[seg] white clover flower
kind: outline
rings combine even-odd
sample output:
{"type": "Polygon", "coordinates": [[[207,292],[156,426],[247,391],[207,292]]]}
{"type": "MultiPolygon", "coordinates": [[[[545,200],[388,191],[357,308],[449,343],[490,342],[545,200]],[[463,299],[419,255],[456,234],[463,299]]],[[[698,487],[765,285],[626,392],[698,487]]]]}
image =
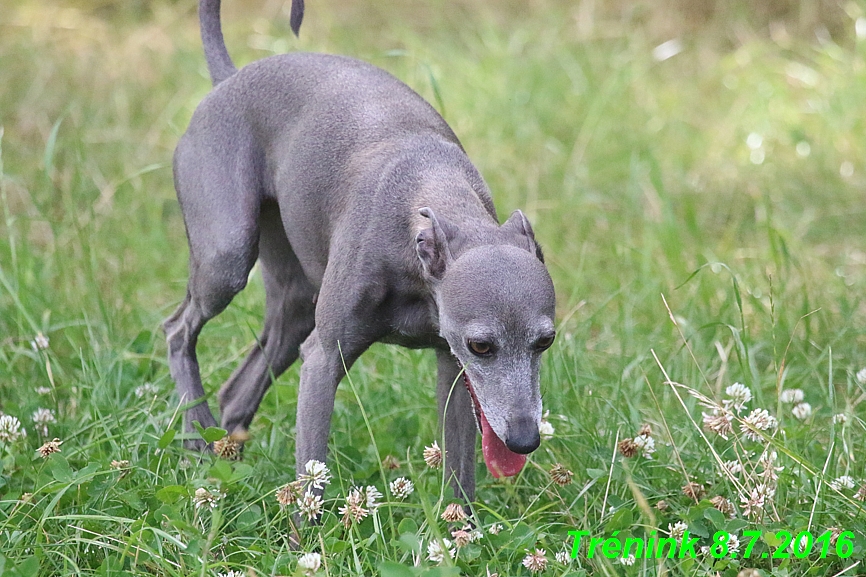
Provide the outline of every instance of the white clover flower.
{"type": "Polygon", "coordinates": [[[360,523],[369,514],[369,510],[365,509],[363,505],[367,503],[367,499],[366,492],[360,488],[356,487],[351,490],[346,498],[346,505],[337,510],[342,516],[342,523],[348,529],[352,523],[360,523]]]}
{"type": "Polygon", "coordinates": [[[331,475],[328,467],[320,461],[316,460],[310,460],[305,465],[305,469],[306,473],[299,476],[301,481],[316,489],[322,489],[330,483],[331,475]]]}
{"type": "Polygon", "coordinates": [[[240,571],[232,570],[230,570],[226,573],[220,573],[219,572],[218,577],[246,577],[244,573],[240,571]]]}
{"type": "Polygon", "coordinates": [[[154,397],[159,396],[159,390],[157,386],[149,382],[147,382],[135,388],[134,393],[137,398],[154,397]]]}
{"type": "Polygon", "coordinates": [[[555,554],[555,558],[557,562],[563,565],[568,565],[573,561],[569,553],[564,551],[560,551],[555,554]]]}
{"type": "Polygon", "coordinates": [[[724,462],[722,466],[726,471],[732,475],[740,474],[744,469],[742,463],[736,460],[730,460],[724,462]]]}
{"type": "Polygon", "coordinates": [[[780,397],[780,402],[788,404],[794,404],[801,403],[804,399],[804,392],[800,389],[786,389],[781,392],[780,397]]]}
{"type": "Polygon", "coordinates": [[[740,546],[740,542],[737,536],[728,532],[728,537],[729,537],[727,542],[728,548],[729,553],[739,552],[740,546]]]}
{"type": "Polygon", "coordinates": [[[452,559],[456,556],[456,549],[452,547],[452,541],[443,538],[441,542],[435,539],[430,542],[427,547],[428,559],[430,561],[439,564],[443,561],[446,554],[452,559]],[[444,542],[444,549],[442,545],[444,542]]]}
{"type": "Polygon", "coordinates": [[[478,529],[473,529],[469,531],[469,539],[470,543],[473,543],[483,538],[483,533],[478,529]]]}
{"type": "Polygon", "coordinates": [[[0,418],[0,442],[8,443],[13,443],[26,436],[26,432],[22,427],[20,422],[16,417],[9,415],[2,415],[0,418]]]}
{"type": "Polygon", "coordinates": [[[321,568],[322,562],[321,555],[317,552],[310,552],[302,555],[298,560],[298,568],[301,569],[306,576],[312,576],[321,568]]]}
{"type": "Polygon", "coordinates": [[[553,438],[555,433],[555,429],[550,422],[543,418],[540,422],[539,426],[539,430],[540,438],[545,441],[549,440],[553,438]]]}
{"type": "Polygon", "coordinates": [[[740,495],[741,507],[745,516],[752,517],[756,517],[762,513],[767,500],[767,495],[761,486],[750,491],[748,495],[740,495]]]}
{"type": "Polygon", "coordinates": [[[847,423],[848,419],[847,415],[843,413],[838,413],[840,414],[835,414],[832,418],[833,425],[834,424],[838,424],[843,425],[847,423]]]}
{"type": "Polygon", "coordinates": [[[804,535],[798,540],[791,540],[789,547],[790,550],[795,553],[806,552],[811,549],[810,544],[811,538],[804,535]]]}
{"type": "Polygon", "coordinates": [[[735,383],[726,388],[726,394],[731,398],[722,402],[724,406],[738,412],[744,408],[746,404],[752,399],[752,393],[749,387],[746,386],[741,383],[735,383]]]}
{"type": "Polygon", "coordinates": [[[202,487],[197,489],[196,489],[193,500],[195,508],[198,508],[207,506],[211,508],[216,508],[219,500],[224,496],[219,492],[212,492],[202,487]]]}
{"type": "Polygon", "coordinates": [[[526,555],[522,562],[523,565],[532,573],[540,572],[544,570],[547,564],[546,553],[544,549],[536,549],[535,551],[526,555]]]}
{"type": "Polygon", "coordinates": [[[642,434],[635,437],[633,440],[634,445],[641,451],[644,458],[651,459],[652,455],[655,451],[655,443],[654,438],[646,434],[642,434]]]}
{"type": "Polygon", "coordinates": [[[843,475],[830,482],[830,486],[835,490],[840,491],[844,488],[847,489],[852,489],[856,486],[856,481],[851,477],[847,475],[843,475]]]}
{"type": "Polygon", "coordinates": [[[681,540],[686,530],[688,530],[688,524],[681,521],[679,521],[673,524],[668,524],[669,536],[679,541],[681,540]]]}
{"type": "Polygon", "coordinates": [[[320,495],[315,494],[308,490],[298,502],[299,512],[310,521],[317,518],[321,513],[323,506],[323,501],[320,495]]]}
{"type": "Polygon", "coordinates": [[[794,417],[800,420],[804,420],[811,416],[812,412],[812,408],[810,404],[805,402],[802,402],[795,405],[792,410],[792,413],[794,417]]]}
{"type": "Polygon", "coordinates": [[[866,368],[861,368],[856,374],[856,379],[860,385],[866,385],[866,368]]]}
{"type": "Polygon", "coordinates": [[[749,439],[755,441],[760,441],[762,438],[758,431],[768,431],[776,428],[778,424],[777,420],[764,409],[754,409],[748,416],[744,418],[740,428],[741,432],[749,439]]]}
{"type": "Polygon", "coordinates": [[[627,557],[619,557],[619,562],[624,565],[629,566],[635,565],[636,559],[634,554],[631,554],[627,557]]]}
{"type": "Polygon", "coordinates": [[[493,523],[488,529],[489,534],[497,535],[500,533],[503,528],[503,526],[499,523],[493,523]]]}
{"type": "Polygon", "coordinates": [[[404,499],[414,492],[414,485],[410,480],[404,477],[400,477],[389,484],[390,490],[393,496],[398,499],[404,499]]]}
{"type": "Polygon", "coordinates": [[[56,418],[51,410],[44,408],[38,408],[32,415],[32,420],[36,426],[38,432],[43,436],[48,436],[48,425],[56,422],[56,418]]]}
{"type": "Polygon", "coordinates": [[[36,394],[41,395],[46,395],[50,394],[53,390],[49,387],[41,386],[35,389],[36,394]]]}
{"type": "Polygon", "coordinates": [[[381,492],[374,486],[367,486],[365,490],[366,505],[371,512],[375,512],[379,506],[378,500],[383,496],[381,492]]]}
{"type": "Polygon", "coordinates": [[[49,348],[49,338],[39,332],[30,343],[31,347],[34,351],[45,350],[49,348]]]}
{"type": "Polygon", "coordinates": [[[777,472],[784,470],[784,466],[776,466],[775,464],[778,459],[778,455],[776,451],[772,451],[768,447],[761,456],[759,462],[763,470],[758,476],[768,484],[774,485],[778,478],[777,472]]]}

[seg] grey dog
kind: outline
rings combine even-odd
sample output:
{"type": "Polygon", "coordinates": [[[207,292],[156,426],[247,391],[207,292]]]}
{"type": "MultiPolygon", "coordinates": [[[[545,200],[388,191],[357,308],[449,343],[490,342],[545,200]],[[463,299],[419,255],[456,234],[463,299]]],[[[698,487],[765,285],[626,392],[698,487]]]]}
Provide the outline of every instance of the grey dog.
{"type": "MultiPolygon", "coordinates": [[[[476,426],[480,430],[486,467],[495,477],[516,475],[539,442],[541,411],[539,368],[541,354],[554,341],[554,288],[528,220],[517,210],[500,226],[488,188],[447,123],[418,94],[383,70],[355,59],[323,54],[295,53],[264,58],[237,71],[225,47],[220,24],[220,0],[200,0],[199,11],[203,44],[214,87],[198,107],[174,154],[174,179],[189,241],[190,267],[186,298],[165,324],[170,366],[180,398],[187,403],[186,431],[191,433],[194,420],[206,427],[216,425],[206,401],[195,351],[202,325],[222,311],[245,285],[255,261],[260,261],[266,295],[264,327],[258,344],[220,390],[221,427],[243,437],[271,381],[302,357],[297,414],[296,460],[299,471],[311,459],[325,461],[336,388],[347,370],[374,341],[435,350],[438,358],[438,401],[447,473],[459,498],[474,500],[476,426]]],[[[303,1],[294,0],[291,23],[296,34],[303,14],[303,1]]],[[[187,440],[190,448],[205,449],[203,441],[187,440]]]]}

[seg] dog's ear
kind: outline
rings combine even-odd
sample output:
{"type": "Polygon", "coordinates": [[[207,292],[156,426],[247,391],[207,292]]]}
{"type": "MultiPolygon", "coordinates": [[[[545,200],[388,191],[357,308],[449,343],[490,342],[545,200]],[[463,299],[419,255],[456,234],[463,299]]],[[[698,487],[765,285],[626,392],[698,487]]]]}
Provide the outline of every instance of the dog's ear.
{"type": "Polygon", "coordinates": [[[509,218],[501,225],[500,230],[516,238],[517,245],[535,254],[540,261],[544,262],[543,254],[540,245],[536,242],[532,228],[526,216],[519,210],[515,210],[509,218]]]}
{"type": "Polygon", "coordinates": [[[431,227],[421,230],[416,237],[416,251],[427,274],[436,279],[441,279],[453,257],[449,244],[449,238],[453,238],[458,229],[443,219],[439,219],[429,207],[419,209],[420,214],[430,220],[431,227]]]}

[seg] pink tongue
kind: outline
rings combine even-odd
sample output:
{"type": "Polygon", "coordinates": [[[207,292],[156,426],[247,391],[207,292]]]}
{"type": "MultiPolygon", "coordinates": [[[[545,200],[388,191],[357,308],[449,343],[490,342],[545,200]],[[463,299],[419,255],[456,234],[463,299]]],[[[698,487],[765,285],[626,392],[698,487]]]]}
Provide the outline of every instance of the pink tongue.
{"type": "Polygon", "coordinates": [[[496,478],[513,476],[519,473],[525,464],[527,456],[510,451],[504,443],[490,427],[485,415],[481,411],[482,445],[482,452],[487,467],[491,474],[496,478]]]}

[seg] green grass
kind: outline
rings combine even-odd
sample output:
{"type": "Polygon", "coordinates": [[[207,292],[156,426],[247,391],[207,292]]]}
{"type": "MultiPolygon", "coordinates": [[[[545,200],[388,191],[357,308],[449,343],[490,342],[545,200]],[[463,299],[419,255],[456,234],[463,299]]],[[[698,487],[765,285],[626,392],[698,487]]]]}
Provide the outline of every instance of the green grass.
{"type": "MultiPolygon", "coordinates": [[[[554,433],[514,481],[494,481],[479,461],[475,519],[485,536],[439,567],[427,560],[427,543],[453,529],[438,517],[452,498],[439,471],[426,468],[420,453],[436,437],[433,354],[378,346],[364,355],[338,390],[328,462],[333,474],[321,527],[300,527],[301,550],[323,553],[325,575],[529,575],[521,561],[529,550],[546,549],[549,575],[734,575],[750,567],[765,575],[853,575],[866,573],[866,509],[854,496],[866,477],[863,459],[865,386],[855,375],[866,363],[866,104],[866,43],[853,33],[864,3],[700,3],[679,11],[646,3],[531,2],[310,2],[300,41],[292,38],[280,3],[224,1],[227,46],[239,64],[296,48],[350,54],[388,69],[433,102],[451,124],[493,190],[499,212],[525,209],[545,250],[558,295],[559,338],[545,358],[541,385],[554,433]],[[629,567],[585,552],[567,567],[552,560],[554,553],[572,549],[567,530],[587,530],[595,537],[644,535],[680,520],[708,546],[715,531],[810,532],[816,537],[831,527],[854,532],[852,557],[754,559],[777,549],[771,537],[755,546],[751,559],[641,560],[629,567]],[[735,381],[752,388],[747,410],[765,407],[780,423],[761,443],[744,437],[736,420],[728,440],[703,430],[701,398],[720,402],[735,381]],[[353,485],[374,485],[387,496],[375,517],[344,530],[337,510],[353,485]],[[776,494],[758,516],[746,516],[738,494],[758,485],[764,447],[779,454],[776,494]],[[633,437],[644,422],[650,424],[657,448],[651,459],[619,456],[616,442],[633,437]],[[779,392],[801,388],[813,413],[800,421],[779,392]],[[387,484],[400,475],[413,479],[417,490],[404,502],[387,495],[387,484]],[[684,51],[659,63],[652,48],[676,36],[684,51]],[[574,483],[558,488],[546,473],[557,462],[574,472],[574,483]],[[707,500],[720,495],[735,502],[733,519],[715,512],[707,500]],[[705,487],[706,498],[690,499],[680,489],[691,480],[705,487]],[[729,478],[719,466],[732,459],[745,471],[729,478]],[[830,486],[844,474],[857,481],[854,489],[830,486]],[[382,470],[385,455],[398,457],[400,470],[382,470]],[[497,536],[487,531],[496,521],[505,527],[497,536]]],[[[69,2],[50,5],[7,0],[0,23],[0,160],[0,412],[20,418],[29,435],[0,445],[0,575],[296,575],[298,553],[290,548],[292,506],[282,511],[273,492],[295,477],[293,460],[297,365],[282,377],[263,401],[241,463],[195,458],[170,437],[181,425],[159,325],[183,296],[187,262],[184,229],[171,182],[171,152],[208,85],[192,2],[69,2]],[[192,496],[200,486],[226,493],[215,509],[193,507],[192,496]],[[39,407],[57,416],[43,437],[30,418],[39,407]],[[35,449],[56,436],[63,451],[44,460],[35,449]],[[51,339],[45,351],[30,347],[38,332],[51,339]],[[129,460],[129,470],[112,469],[112,460],[129,460]],[[149,382],[158,394],[136,395],[149,382]]],[[[254,342],[261,323],[263,291],[258,275],[226,312],[205,327],[198,350],[207,390],[214,393],[254,342]]]]}

